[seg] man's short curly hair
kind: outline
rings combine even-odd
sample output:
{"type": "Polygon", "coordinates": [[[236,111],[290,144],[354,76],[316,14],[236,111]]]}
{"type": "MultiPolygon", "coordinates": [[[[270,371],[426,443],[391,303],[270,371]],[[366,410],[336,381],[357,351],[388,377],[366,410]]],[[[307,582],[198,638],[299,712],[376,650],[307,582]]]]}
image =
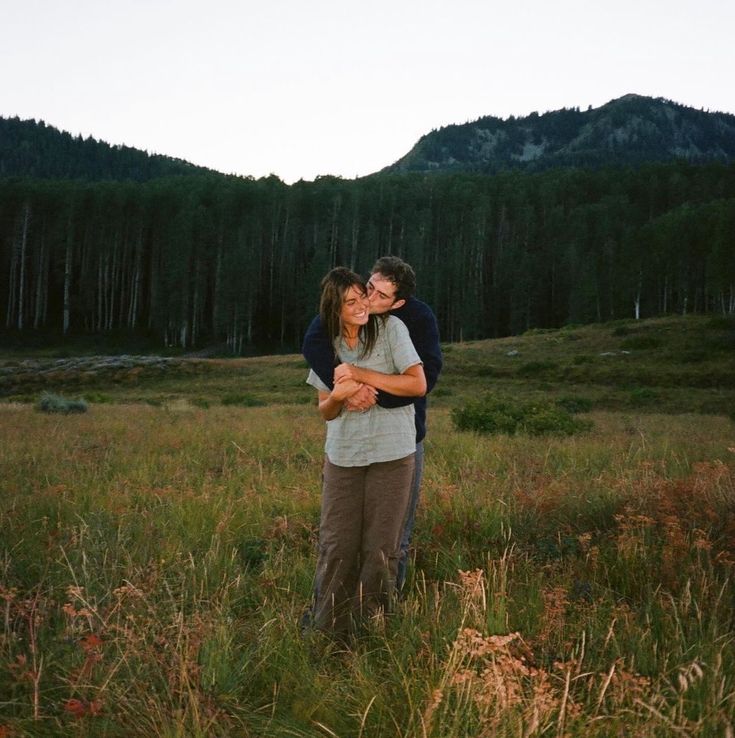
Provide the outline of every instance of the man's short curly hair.
{"type": "Polygon", "coordinates": [[[412,267],[397,256],[388,255],[379,258],[375,263],[371,271],[372,275],[378,273],[395,285],[396,289],[395,300],[407,299],[414,294],[416,287],[416,276],[412,267]]]}

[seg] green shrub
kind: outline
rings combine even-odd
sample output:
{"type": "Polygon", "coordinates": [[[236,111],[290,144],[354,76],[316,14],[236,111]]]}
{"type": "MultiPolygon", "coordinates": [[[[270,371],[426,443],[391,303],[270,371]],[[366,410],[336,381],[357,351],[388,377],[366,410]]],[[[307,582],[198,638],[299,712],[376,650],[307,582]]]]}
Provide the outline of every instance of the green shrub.
{"type": "Polygon", "coordinates": [[[622,341],[620,345],[621,349],[628,350],[643,350],[659,348],[661,345],[661,339],[653,336],[638,335],[634,335],[622,341]]]}
{"type": "Polygon", "coordinates": [[[590,364],[595,362],[595,357],[588,355],[577,355],[573,357],[572,363],[575,365],[590,364]]]}
{"type": "Polygon", "coordinates": [[[590,428],[592,423],[574,418],[572,414],[563,408],[547,402],[510,402],[487,396],[479,400],[452,410],[452,421],[457,429],[490,434],[506,434],[525,433],[536,436],[550,434],[570,435],[590,428]]]}
{"type": "Polygon", "coordinates": [[[82,399],[71,399],[52,393],[44,392],[41,396],[38,403],[37,408],[40,412],[51,413],[68,414],[83,413],[87,411],[88,407],[87,403],[82,399]]]}
{"type": "Polygon", "coordinates": [[[556,331],[558,329],[552,328],[531,328],[527,330],[521,335],[528,336],[541,335],[551,333],[556,331]]]}
{"type": "Polygon", "coordinates": [[[518,368],[517,373],[523,376],[531,376],[544,373],[557,368],[557,364],[551,361],[532,361],[524,364],[518,368]]]}
{"type": "Polygon", "coordinates": [[[650,404],[660,400],[660,394],[651,388],[645,387],[640,387],[632,390],[630,394],[630,400],[631,404],[637,406],[650,404]]]}
{"type": "Polygon", "coordinates": [[[266,403],[253,395],[245,393],[246,394],[227,394],[222,397],[221,402],[224,405],[234,405],[246,407],[251,407],[264,406],[266,403]]]}
{"type": "Polygon", "coordinates": [[[592,410],[593,404],[592,400],[583,397],[571,396],[566,396],[559,398],[556,402],[557,406],[561,408],[567,412],[572,414],[589,412],[592,410]]]}
{"type": "Polygon", "coordinates": [[[729,315],[712,316],[707,322],[706,327],[715,330],[735,330],[735,316],[729,315]]]}
{"type": "Polygon", "coordinates": [[[101,392],[85,392],[83,399],[89,403],[99,404],[103,404],[112,403],[113,399],[111,396],[101,392]]]}
{"type": "Polygon", "coordinates": [[[627,336],[635,332],[636,330],[627,325],[617,325],[611,332],[613,336],[627,336]]]}
{"type": "Polygon", "coordinates": [[[706,351],[702,349],[695,348],[695,349],[686,350],[680,353],[678,357],[679,362],[684,363],[699,363],[707,359],[708,355],[706,351]]]}
{"type": "Polygon", "coordinates": [[[497,369],[491,365],[475,365],[477,366],[467,367],[466,374],[473,376],[480,377],[489,377],[496,376],[498,373],[497,369]]]}

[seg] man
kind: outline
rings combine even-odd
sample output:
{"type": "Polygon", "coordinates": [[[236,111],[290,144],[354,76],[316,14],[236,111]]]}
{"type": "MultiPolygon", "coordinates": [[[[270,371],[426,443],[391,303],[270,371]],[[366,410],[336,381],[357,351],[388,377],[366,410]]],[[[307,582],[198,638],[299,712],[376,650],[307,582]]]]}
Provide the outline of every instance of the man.
{"type": "MultiPolygon", "coordinates": [[[[414,270],[405,262],[396,256],[387,256],[377,259],[367,285],[371,313],[378,314],[390,312],[405,323],[415,348],[422,361],[427,384],[427,394],[433,389],[442,367],[442,358],[436,317],[428,305],[414,297],[416,283],[414,270]]],[[[396,584],[399,592],[405,583],[409,547],[415,520],[423,469],[423,442],[426,432],[426,413],[427,401],[425,396],[416,398],[399,397],[365,386],[345,407],[351,411],[362,411],[376,402],[384,408],[395,408],[413,403],[415,408],[416,440],[415,468],[406,520],[401,540],[401,547],[396,584]]],[[[308,328],[303,343],[302,352],[311,368],[328,387],[332,388],[334,369],[336,365],[334,349],[322,328],[318,314],[308,328]]]]}

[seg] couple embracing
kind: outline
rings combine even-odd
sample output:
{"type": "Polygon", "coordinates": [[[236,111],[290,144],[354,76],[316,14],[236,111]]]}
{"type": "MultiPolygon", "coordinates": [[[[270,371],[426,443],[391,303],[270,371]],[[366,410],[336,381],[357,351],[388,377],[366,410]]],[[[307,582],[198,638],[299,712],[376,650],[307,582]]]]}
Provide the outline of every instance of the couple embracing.
{"type": "Polygon", "coordinates": [[[393,598],[403,587],[423,468],[423,441],[426,430],[426,393],[432,390],[442,366],[436,318],[430,308],[415,297],[415,275],[412,268],[398,257],[388,256],[378,259],[367,282],[344,266],[333,269],[323,278],[319,312],[306,333],[302,351],[311,368],[307,380],[318,392],[318,411],[327,422],[319,542],[313,604],[303,624],[340,636],[351,634],[363,619],[390,610],[393,598]]]}

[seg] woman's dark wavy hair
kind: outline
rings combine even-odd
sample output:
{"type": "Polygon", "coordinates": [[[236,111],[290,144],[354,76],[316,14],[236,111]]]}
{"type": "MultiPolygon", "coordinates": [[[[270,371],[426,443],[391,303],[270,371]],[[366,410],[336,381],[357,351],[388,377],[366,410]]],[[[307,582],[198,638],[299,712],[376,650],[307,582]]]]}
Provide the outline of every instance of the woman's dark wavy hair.
{"type": "MultiPolygon", "coordinates": [[[[321,323],[331,342],[342,335],[343,329],[341,318],[341,312],[344,296],[351,287],[356,286],[366,294],[366,283],[361,276],[345,267],[335,267],[321,281],[320,315],[321,323]]],[[[360,357],[366,356],[373,350],[378,334],[378,318],[371,314],[366,325],[360,327],[359,336],[361,344],[360,357]]]]}

